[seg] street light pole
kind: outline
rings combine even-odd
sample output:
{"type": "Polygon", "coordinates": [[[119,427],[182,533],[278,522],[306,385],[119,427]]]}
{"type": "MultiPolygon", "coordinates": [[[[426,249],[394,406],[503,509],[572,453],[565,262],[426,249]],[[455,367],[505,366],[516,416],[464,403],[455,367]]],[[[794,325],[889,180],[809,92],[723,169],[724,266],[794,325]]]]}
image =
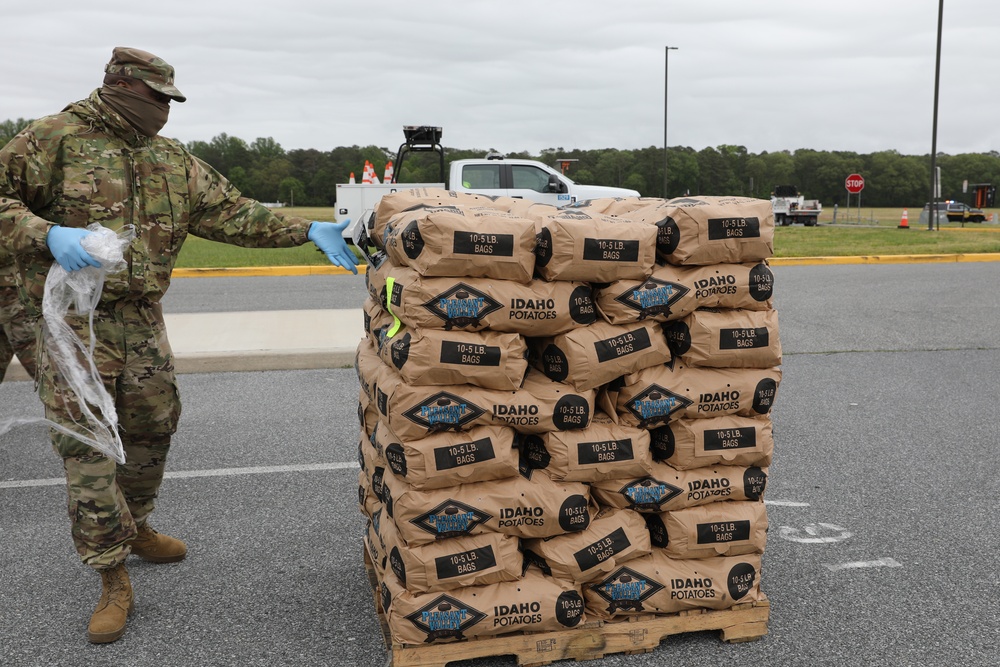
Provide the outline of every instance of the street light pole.
{"type": "Polygon", "coordinates": [[[669,55],[669,50],[678,50],[678,47],[665,46],[665,53],[664,88],[664,164],[663,187],[663,197],[667,199],[667,153],[668,149],[667,134],[668,83],[669,55]]]}
{"type": "Polygon", "coordinates": [[[937,33],[937,43],[935,73],[932,131],[931,172],[931,194],[929,203],[928,230],[934,230],[936,221],[939,227],[938,213],[936,209],[937,191],[940,186],[938,179],[936,166],[938,110],[941,48],[943,11],[944,0],[939,0],[939,7],[937,33]]]}

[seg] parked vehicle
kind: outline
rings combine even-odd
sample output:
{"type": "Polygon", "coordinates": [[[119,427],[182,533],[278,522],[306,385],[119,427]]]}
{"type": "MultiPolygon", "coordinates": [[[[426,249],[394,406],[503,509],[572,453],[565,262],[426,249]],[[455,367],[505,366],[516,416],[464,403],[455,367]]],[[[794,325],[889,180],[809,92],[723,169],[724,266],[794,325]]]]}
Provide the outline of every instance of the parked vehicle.
{"type": "Polygon", "coordinates": [[[807,200],[799,192],[795,185],[779,185],[774,188],[771,197],[771,201],[776,225],[788,225],[799,222],[807,226],[815,226],[822,209],[821,203],[814,199],[807,200]]]}
{"type": "Polygon", "coordinates": [[[986,217],[984,211],[978,208],[974,208],[961,202],[953,201],[947,201],[946,216],[949,222],[968,222],[981,223],[985,221],[986,217]]]}
{"type": "Polygon", "coordinates": [[[348,218],[356,220],[366,211],[373,209],[383,195],[397,190],[424,187],[446,188],[454,191],[525,199],[556,206],[567,206],[582,200],[613,197],[640,197],[640,192],[631,189],[578,184],[557,170],[539,161],[520,159],[508,159],[501,155],[492,153],[482,158],[453,161],[449,166],[447,180],[444,179],[444,154],[440,144],[441,129],[424,126],[404,126],[405,143],[401,145],[395,163],[396,174],[400,174],[406,154],[412,151],[435,151],[441,155],[441,182],[407,184],[394,182],[374,184],[336,184],[336,218],[338,222],[348,218]]]}
{"type": "MultiPolygon", "coordinates": [[[[939,222],[942,212],[948,222],[957,222],[961,223],[970,222],[981,223],[986,220],[986,214],[982,209],[971,207],[966,204],[952,200],[943,200],[935,202],[935,209],[938,214],[939,222]]],[[[929,203],[926,203],[923,208],[924,212],[929,211],[929,203]]]]}

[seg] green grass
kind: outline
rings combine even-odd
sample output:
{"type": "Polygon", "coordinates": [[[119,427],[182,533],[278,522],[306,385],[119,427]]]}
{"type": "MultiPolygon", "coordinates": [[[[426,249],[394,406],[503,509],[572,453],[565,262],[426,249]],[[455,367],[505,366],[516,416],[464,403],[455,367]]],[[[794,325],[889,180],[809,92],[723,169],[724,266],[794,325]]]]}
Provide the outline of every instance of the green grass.
{"type": "MultiPolygon", "coordinates": [[[[293,248],[263,249],[246,248],[210,241],[192,236],[187,236],[176,264],[177,268],[219,268],[242,267],[327,265],[330,261],[311,243],[293,248]]],[[[280,209],[284,215],[302,217],[310,220],[335,221],[333,207],[325,208],[294,207],[280,209]]]]}
{"type": "MultiPolygon", "coordinates": [[[[941,224],[941,231],[929,232],[919,221],[920,208],[909,208],[909,230],[897,229],[903,209],[863,209],[859,221],[856,208],[848,215],[842,210],[838,211],[838,225],[830,226],[833,212],[831,208],[823,211],[819,226],[808,228],[798,225],[779,227],[775,230],[775,257],[782,257],[978,253],[1000,252],[1000,224],[966,224],[963,230],[958,223],[941,224]]],[[[181,268],[255,267],[263,266],[328,265],[328,260],[310,242],[297,248],[269,249],[250,249],[188,237],[176,265],[181,268]]],[[[299,208],[283,209],[283,213],[313,220],[334,221],[334,208],[299,208]]]]}
{"type": "Polygon", "coordinates": [[[925,228],[910,226],[911,229],[826,226],[809,228],[798,226],[780,227],[775,230],[775,257],[811,257],[834,256],[927,254],[981,253],[1000,252],[1000,230],[990,231],[954,231],[942,227],[941,231],[930,232],[925,228]]]}

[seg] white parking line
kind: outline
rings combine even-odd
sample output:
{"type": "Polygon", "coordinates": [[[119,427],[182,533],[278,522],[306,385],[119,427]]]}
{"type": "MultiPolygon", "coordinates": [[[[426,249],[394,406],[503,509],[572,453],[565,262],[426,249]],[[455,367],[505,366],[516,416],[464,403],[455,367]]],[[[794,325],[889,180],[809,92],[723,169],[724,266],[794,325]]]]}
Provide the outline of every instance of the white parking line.
{"type": "MultiPolygon", "coordinates": [[[[274,466],[263,466],[168,472],[164,475],[165,479],[177,479],[201,477],[234,476],[241,475],[315,471],[349,469],[358,469],[360,465],[356,462],[335,462],[327,463],[274,466]]],[[[64,478],[48,478],[43,479],[0,481],[0,489],[27,488],[62,485],[66,483],[64,478]]]]}
{"type": "Polygon", "coordinates": [[[807,524],[802,530],[788,526],[780,526],[778,533],[779,537],[794,542],[812,544],[828,544],[841,542],[853,536],[851,532],[840,526],[828,523],[807,524]]]}
{"type": "Polygon", "coordinates": [[[848,569],[854,569],[876,567],[902,567],[902,564],[890,557],[884,557],[879,559],[870,561],[862,561],[848,562],[837,564],[826,564],[825,567],[832,571],[836,571],[848,569]]]}

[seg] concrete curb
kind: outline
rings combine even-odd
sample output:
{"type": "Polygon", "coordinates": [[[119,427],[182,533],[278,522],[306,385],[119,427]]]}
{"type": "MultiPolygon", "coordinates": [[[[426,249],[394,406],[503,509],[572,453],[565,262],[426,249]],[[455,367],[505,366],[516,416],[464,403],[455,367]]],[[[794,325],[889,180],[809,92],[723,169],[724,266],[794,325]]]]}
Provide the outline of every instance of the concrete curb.
{"type": "MultiPolygon", "coordinates": [[[[343,268],[330,265],[315,266],[295,265],[288,266],[264,267],[196,268],[175,268],[171,273],[172,278],[240,277],[263,277],[286,276],[323,275],[349,275],[353,273],[343,268]]],[[[365,275],[368,266],[363,264],[357,267],[359,275],[365,275]]]]}

